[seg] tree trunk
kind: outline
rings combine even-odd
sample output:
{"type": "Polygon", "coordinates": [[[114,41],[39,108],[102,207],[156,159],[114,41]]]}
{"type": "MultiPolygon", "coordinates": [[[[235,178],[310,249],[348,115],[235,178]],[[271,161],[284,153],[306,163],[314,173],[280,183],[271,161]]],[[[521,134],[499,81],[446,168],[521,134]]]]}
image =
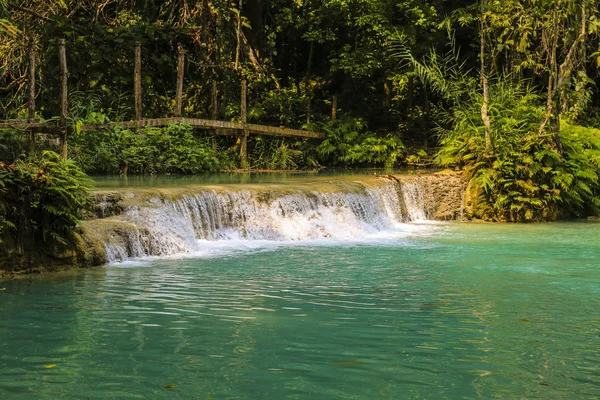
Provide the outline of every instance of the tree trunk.
{"type": "Polygon", "coordinates": [[[237,20],[237,34],[236,32],[237,40],[235,59],[235,70],[238,70],[240,58],[241,44],[241,17],[243,4],[243,0],[239,0],[239,4],[237,20]]]}
{"type": "Polygon", "coordinates": [[[334,95],[333,97],[332,104],[332,111],[331,118],[332,120],[336,120],[337,116],[337,96],[334,95]]]}
{"type": "Polygon", "coordinates": [[[306,72],[304,89],[308,96],[307,104],[306,109],[306,122],[308,125],[311,121],[311,107],[312,95],[310,81],[311,76],[312,62],[314,50],[314,42],[311,41],[310,44],[308,59],[307,64],[307,72],[306,72]]]}
{"type": "Polygon", "coordinates": [[[135,52],[134,75],[134,91],[135,113],[136,120],[140,121],[143,117],[142,110],[142,92],[141,59],[141,44],[138,40],[135,45],[135,52]]]}
{"type": "Polygon", "coordinates": [[[556,15],[554,12],[553,17],[553,26],[551,34],[552,40],[551,56],[548,81],[547,93],[546,112],[538,131],[538,136],[542,136],[546,126],[552,117],[554,110],[554,100],[553,96],[557,70],[556,66],[557,62],[558,32],[557,31],[558,25],[556,19],[556,15]]]}
{"type": "MultiPolygon", "coordinates": [[[[213,78],[212,82],[211,97],[211,107],[212,105],[211,118],[213,120],[217,120],[218,104],[218,97],[217,80],[213,78]]],[[[212,143],[213,151],[217,152],[216,131],[212,135],[212,143]]]]}
{"type": "Polygon", "coordinates": [[[581,30],[579,35],[572,43],[562,64],[558,65],[557,56],[557,52],[559,40],[559,26],[556,11],[553,14],[553,35],[550,66],[550,73],[548,85],[547,110],[543,121],[537,133],[541,136],[548,122],[551,122],[552,132],[556,148],[560,152],[562,152],[562,141],[560,129],[561,116],[564,111],[568,110],[567,95],[567,87],[569,83],[572,72],[576,65],[575,58],[578,52],[580,45],[584,45],[587,32],[587,21],[585,4],[583,4],[581,11],[581,30]]]}
{"type": "Polygon", "coordinates": [[[491,122],[488,114],[489,100],[489,83],[486,74],[485,53],[486,45],[484,11],[484,0],[481,0],[481,13],[482,13],[480,25],[480,75],[483,92],[483,100],[481,108],[481,116],[485,129],[485,142],[486,150],[490,150],[492,146],[491,139],[491,122]]]}
{"type": "Polygon", "coordinates": [[[243,169],[248,169],[249,167],[247,155],[247,151],[248,131],[246,128],[247,118],[247,112],[246,114],[247,106],[247,83],[246,79],[243,79],[241,85],[241,121],[243,125],[243,129],[242,133],[240,149],[241,167],[243,169]]]}
{"type": "Polygon", "coordinates": [[[183,86],[185,67],[185,56],[183,48],[179,46],[178,53],[177,78],[176,95],[176,109],[175,116],[180,117],[182,114],[182,104],[183,90],[183,86]]]}
{"type": "Polygon", "coordinates": [[[384,81],[384,98],[383,105],[386,109],[390,107],[391,104],[392,92],[391,86],[389,80],[386,78],[384,81]]]}
{"type": "MultiPolygon", "coordinates": [[[[36,86],[35,67],[36,60],[35,57],[35,42],[32,36],[29,40],[28,48],[29,68],[28,67],[29,77],[28,120],[31,121],[35,119],[35,84],[36,86]]],[[[33,156],[35,152],[35,134],[33,130],[29,128],[29,155],[33,156]]]]}
{"type": "Polygon", "coordinates": [[[60,140],[61,155],[63,160],[67,160],[68,152],[67,141],[68,136],[67,113],[68,89],[68,72],[66,54],[66,46],[65,39],[59,39],[59,55],[62,79],[61,90],[61,105],[60,122],[62,134],[60,140]]]}
{"type": "Polygon", "coordinates": [[[556,145],[558,150],[562,153],[562,141],[560,124],[562,113],[569,110],[567,90],[572,72],[576,64],[575,58],[580,46],[585,46],[585,41],[587,33],[587,21],[585,4],[582,4],[581,15],[581,30],[579,35],[572,44],[563,62],[558,69],[557,88],[558,94],[557,111],[555,120],[554,135],[556,145]]]}
{"type": "Polygon", "coordinates": [[[306,89],[308,92],[308,87],[310,84],[311,71],[312,67],[312,62],[314,50],[314,42],[311,41],[310,44],[308,59],[307,64],[307,70],[305,80],[306,89]]]}
{"type": "Polygon", "coordinates": [[[408,78],[408,82],[407,91],[408,91],[407,96],[407,108],[409,111],[412,110],[414,102],[414,77],[411,73],[408,78]]]}

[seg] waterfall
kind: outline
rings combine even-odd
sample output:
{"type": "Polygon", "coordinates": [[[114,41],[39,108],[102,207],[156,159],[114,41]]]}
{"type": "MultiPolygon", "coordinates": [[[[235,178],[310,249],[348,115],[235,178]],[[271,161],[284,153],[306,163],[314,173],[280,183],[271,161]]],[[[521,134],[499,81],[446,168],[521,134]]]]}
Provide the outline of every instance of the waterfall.
{"type": "Polygon", "coordinates": [[[149,256],[164,256],[180,254],[193,254],[201,251],[206,242],[231,241],[299,241],[333,239],[338,240],[355,240],[398,229],[407,222],[426,219],[421,189],[418,183],[379,182],[375,185],[353,183],[312,190],[308,188],[260,189],[202,190],[169,198],[157,196],[143,204],[128,207],[119,215],[104,219],[118,226],[103,236],[108,261],[113,262],[133,258],[149,256]]]}
{"type": "Polygon", "coordinates": [[[402,182],[402,191],[406,209],[410,221],[423,221],[428,219],[424,207],[425,202],[422,187],[418,182],[402,182]]]}

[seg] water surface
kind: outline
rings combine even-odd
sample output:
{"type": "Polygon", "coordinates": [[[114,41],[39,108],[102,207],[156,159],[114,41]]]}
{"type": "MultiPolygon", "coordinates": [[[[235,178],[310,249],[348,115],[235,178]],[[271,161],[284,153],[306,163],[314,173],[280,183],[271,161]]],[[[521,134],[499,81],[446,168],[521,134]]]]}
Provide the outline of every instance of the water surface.
{"type": "Polygon", "coordinates": [[[265,184],[293,184],[299,182],[305,183],[329,181],[333,178],[338,181],[357,179],[384,174],[414,174],[434,172],[436,170],[380,169],[324,169],[324,170],[285,172],[225,172],[188,175],[132,175],[96,176],[92,177],[97,189],[142,188],[165,188],[195,185],[265,184]]]}
{"type": "Polygon", "coordinates": [[[456,224],[410,224],[404,235],[394,235],[378,240],[279,242],[245,240],[207,243],[203,255],[135,260],[84,272],[0,282],[0,399],[135,399],[195,398],[200,399],[490,399],[494,398],[587,399],[600,397],[600,248],[598,242],[600,223],[567,223],[528,225],[456,224]]]}

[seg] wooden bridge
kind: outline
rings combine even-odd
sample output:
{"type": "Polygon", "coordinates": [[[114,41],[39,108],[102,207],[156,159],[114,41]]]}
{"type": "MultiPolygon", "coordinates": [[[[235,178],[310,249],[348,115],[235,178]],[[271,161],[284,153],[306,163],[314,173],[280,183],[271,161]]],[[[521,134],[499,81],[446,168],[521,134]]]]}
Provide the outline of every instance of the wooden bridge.
{"type": "MultiPolygon", "coordinates": [[[[319,132],[261,125],[238,122],[234,122],[181,117],[170,117],[166,118],[159,118],[107,123],[105,124],[84,124],[78,129],[83,132],[105,130],[111,130],[116,128],[131,129],[135,129],[147,127],[162,127],[174,124],[182,124],[189,125],[195,129],[211,130],[215,135],[230,136],[241,136],[245,130],[250,135],[262,135],[284,137],[290,137],[324,139],[324,134],[319,132]]],[[[0,120],[0,129],[35,130],[40,130],[52,132],[60,132],[61,129],[59,121],[50,121],[44,122],[37,120],[28,121],[26,120],[0,120]]]]}
{"type": "MultiPolygon", "coordinates": [[[[142,90],[141,59],[141,44],[137,41],[135,49],[134,78],[134,88],[135,120],[102,124],[85,124],[79,127],[79,131],[90,131],[109,130],[119,127],[126,129],[135,129],[147,127],[162,127],[174,124],[186,124],[195,129],[210,130],[212,135],[240,136],[240,153],[242,168],[248,168],[247,153],[247,140],[249,135],[263,135],[285,137],[324,139],[325,135],[319,132],[252,124],[247,123],[247,80],[241,79],[241,122],[234,122],[217,120],[216,87],[216,80],[212,85],[212,119],[205,119],[182,117],[184,69],[184,52],[180,47],[178,55],[176,98],[175,116],[171,117],[150,119],[142,117],[142,90]]],[[[34,42],[30,38],[29,47],[29,67],[28,71],[29,85],[28,120],[0,120],[0,129],[17,129],[29,132],[30,154],[35,150],[35,133],[41,131],[60,134],[61,152],[62,158],[67,159],[67,141],[69,133],[72,129],[67,122],[68,72],[67,68],[65,39],[60,39],[58,43],[58,49],[62,80],[61,89],[61,111],[59,119],[47,121],[35,120],[35,59],[34,42]]],[[[335,119],[336,102],[335,98],[331,117],[335,119]]]]}

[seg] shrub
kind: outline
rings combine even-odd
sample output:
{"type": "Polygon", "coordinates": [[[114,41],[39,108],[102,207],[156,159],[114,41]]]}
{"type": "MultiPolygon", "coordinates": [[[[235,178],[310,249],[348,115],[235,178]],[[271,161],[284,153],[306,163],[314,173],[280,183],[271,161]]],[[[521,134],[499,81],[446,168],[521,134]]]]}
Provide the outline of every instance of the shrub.
{"type": "Polygon", "coordinates": [[[381,165],[392,167],[405,154],[405,147],[398,135],[390,134],[379,136],[372,132],[367,131],[366,126],[363,120],[344,116],[344,117],[321,125],[320,129],[326,134],[326,138],[317,148],[317,152],[321,157],[323,162],[335,165],[341,164],[362,166],[381,165]]]}
{"type": "Polygon", "coordinates": [[[478,210],[475,217],[496,221],[526,222],[554,220],[561,216],[582,216],[599,213],[600,201],[597,196],[600,167],[600,130],[571,125],[564,123],[562,131],[563,151],[559,152],[555,147],[552,135],[538,134],[538,127],[543,115],[542,101],[531,89],[508,81],[498,81],[490,87],[490,109],[492,148],[485,148],[484,129],[480,115],[481,96],[475,92],[468,102],[455,106],[444,114],[449,128],[438,128],[441,146],[436,159],[441,166],[456,166],[465,170],[478,199],[478,210]]]}
{"type": "Polygon", "coordinates": [[[31,160],[18,159],[15,163],[9,164],[0,162],[0,253],[28,257],[42,247],[60,245],[67,247],[72,244],[74,229],[82,217],[82,211],[92,206],[91,181],[72,161],[62,161],[59,155],[53,152],[44,151],[39,159],[31,160]]]}
{"type": "Polygon", "coordinates": [[[195,173],[218,170],[220,163],[209,137],[195,135],[192,128],[186,125],[171,125],[164,128],[147,128],[136,131],[118,128],[109,131],[93,132],[81,132],[75,135],[71,143],[73,160],[88,173],[113,173],[128,172],[144,174],[165,173],[195,173]]]}

